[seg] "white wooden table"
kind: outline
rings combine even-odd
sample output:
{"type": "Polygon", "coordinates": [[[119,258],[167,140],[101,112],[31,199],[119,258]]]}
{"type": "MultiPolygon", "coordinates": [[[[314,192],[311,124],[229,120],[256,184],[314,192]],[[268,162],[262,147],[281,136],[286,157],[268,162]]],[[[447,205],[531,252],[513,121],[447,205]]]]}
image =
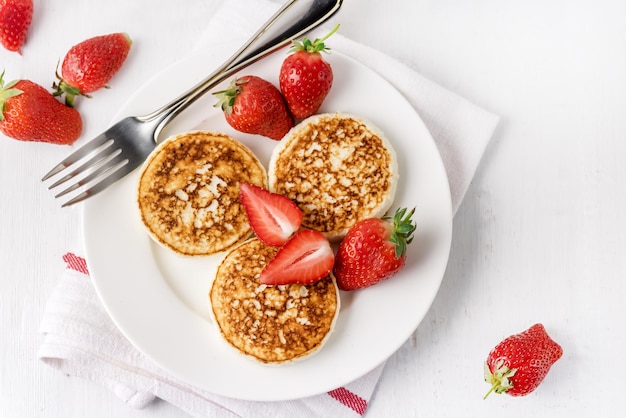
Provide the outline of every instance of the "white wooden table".
{"type": "MultiPolygon", "coordinates": [[[[616,405],[623,396],[625,295],[626,249],[626,116],[626,3],[619,0],[500,1],[346,0],[341,15],[342,33],[400,59],[433,80],[503,117],[456,219],[449,266],[434,305],[409,341],[389,360],[368,411],[367,417],[552,416],[615,416],[616,405]],[[537,391],[524,399],[499,396],[481,399],[488,387],[482,380],[483,361],[493,345],[508,334],[520,331],[539,321],[564,348],[564,355],[537,391]]],[[[39,181],[41,175],[69,151],[66,147],[23,143],[0,136],[0,417],[15,418],[51,417],[176,417],[185,415],[161,401],[143,410],[131,410],[103,387],[78,378],[68,378],[36,360],[42,337],[37,331],[46,302],[64,267],[60,257],[80,239],[79,208],[61,209],[39,181]]],[[[91,36],[118,31],[128,31],[134,39],[133,60],[151,65],[126,65],[125,72],[141,71],[145,79],[190,51],[220,0],[187,0],[183,3],[163,0],[68,0],[61,2],[35,0],[35,13],[29,39],[22,56],[0,50],[0,63],[8,79],[25,77],[48,86],[53,80],[56,63],[73,43],[91,36]]],[[[85,120],[85,137],[94,136],[115,112],[117,103],[136,87],[119,77],[111,90],[96,93],[102,120],[85,120]]]]}

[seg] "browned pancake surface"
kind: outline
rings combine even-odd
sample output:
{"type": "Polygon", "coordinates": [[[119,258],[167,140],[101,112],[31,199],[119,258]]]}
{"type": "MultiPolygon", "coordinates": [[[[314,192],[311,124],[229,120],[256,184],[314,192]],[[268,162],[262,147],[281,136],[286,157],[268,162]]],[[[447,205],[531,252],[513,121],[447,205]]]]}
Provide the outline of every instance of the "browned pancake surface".
{"type": "Polygon", "coordinates": [[[258,282],[259,274],[276,252],[275,248],[267,246],[257,239],[253,238],[236,247],[227,255],[218,269],[215,280],[209,294],[213,314],[222,335],[230,344],[242,353],[264,363],[282,363],[307,356],[320,349],[332,330],[339,310],[339,297],[335,282],[329,277],[310,285],[296,285],[266,286],[258,282]]]}
{"type": "Polygon", "coordinates": [[[264,187],[267,181],[265,169],[247,147],[224,134],[199,131],[187,133],[168,139],[157,148],[146,163],[140,178],[138,190],[138,203],[142,220],[149,233],[156,241],[182,255],[208,255],[231,247],[249,236],[250,229],[245,212],[239,201],[239,184],[246,182],[264,187]]]}
{"type": "Polygon", "coordinates": [[[303,121],[290,132],[275,149],[268,170],[270,190],[285,195],[295,202],[303,212],[303,226],[322,232],[331,240],[340,240],[350,227],[360,219],[383,215],[390,206],[395,195],[398,173],[395,151],[380,130],[367,121],[351,115],[339,114],[325,114],[315,116],[303,121]]]}

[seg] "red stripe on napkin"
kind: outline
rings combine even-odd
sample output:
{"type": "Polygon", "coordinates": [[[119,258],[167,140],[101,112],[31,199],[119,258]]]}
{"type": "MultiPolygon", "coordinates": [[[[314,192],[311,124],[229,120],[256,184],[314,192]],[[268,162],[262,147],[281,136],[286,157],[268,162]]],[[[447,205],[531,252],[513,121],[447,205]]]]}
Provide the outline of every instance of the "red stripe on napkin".
{"type": "Polygon", "coordinates": [[[367,407],[367,401],[356,394],[350,391],[344,387],[340,387],[327,393],[329,395],[344,405],[352,409],[361,416],[364,415],[365,411],[367,407]]]}
{"type": "Polygon", "coordinates": [[[63,256],[63,260],[67,263],[67,267],[71,269],[82,273],[87,275],[89,274],[86,261],[83,257],[78,256],[73,253],[67,253],[63,256]]]}

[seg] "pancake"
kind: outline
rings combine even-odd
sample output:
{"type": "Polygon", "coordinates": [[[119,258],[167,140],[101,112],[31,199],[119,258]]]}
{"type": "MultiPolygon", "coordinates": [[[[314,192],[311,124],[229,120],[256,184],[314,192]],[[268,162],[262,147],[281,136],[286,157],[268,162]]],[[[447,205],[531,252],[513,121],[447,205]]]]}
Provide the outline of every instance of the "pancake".
{"type": "Polygon", "coordinates": [[[267,176],[265,169],[254,154],[245,146],[236,140],[224,134],[204,131],[193,131],[170,137],[159,145],[144,164],[138,186],[138,204],[142,222],[151,237],[158,243],[181,255],[190,256],[208,255],[228,249],[248,238],[251,233],[246,214],[239,200],[239,186],[242,181],[266,188],[267,176]]]}
{"type": "Polygon", "coordinates": [[[252,238],[237,246],[228,253],[218,268],[215,279],[209,292],[212,316],[223,338],[240,353],[265,364],[280,364],[305,358],[318,351],[327,340],[333,329],[340,307],[339,292],[334,280],[329,276],[315,283],[307,285],[296,284],[272,286],[261,284],[258,280],[259,274],[276,253],[278,249],[266,245],[256,238],[252,238]]]}
{"type": "Polygon", "coordinates": [[[383,216],[394,201],[399,174],[396,152],[380,129],[367,120],[349,114],[335,113],[315,115],[304,120],[293,128],[281,141],[274,150],[268,167],[269,187],[272,192],[282,194],[293,200],[303,212],[302,226],[322,232],[331,241],[340,241],[350,227],[361,219],[383,216]]]}

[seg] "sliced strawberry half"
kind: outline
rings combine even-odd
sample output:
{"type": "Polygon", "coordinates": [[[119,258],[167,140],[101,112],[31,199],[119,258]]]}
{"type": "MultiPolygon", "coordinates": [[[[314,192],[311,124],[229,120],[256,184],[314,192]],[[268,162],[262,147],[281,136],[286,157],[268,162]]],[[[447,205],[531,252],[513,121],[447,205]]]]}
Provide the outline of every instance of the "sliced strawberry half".
{"type": "Polygon", "coordinates": [[[266,244],[272,246],[282,246],[300,227],[303,215],[301,210],[289,199],[282,195],[271,192],[258,186],[246,183],[240,184],[240,199],[245,209],[251,228],[259,239],[266,244]]]}
{"type": "Polygon", "coordinates": [[[334,253],[327,238],[321,232],[305,229],[298,232],[281,247],[275,256],[267,265],[260,275],[260,283],[271,285],[292,284],[292,283],[309,284],[317,281],[327,276],[332,269],[334,262],[334,253]]]}

